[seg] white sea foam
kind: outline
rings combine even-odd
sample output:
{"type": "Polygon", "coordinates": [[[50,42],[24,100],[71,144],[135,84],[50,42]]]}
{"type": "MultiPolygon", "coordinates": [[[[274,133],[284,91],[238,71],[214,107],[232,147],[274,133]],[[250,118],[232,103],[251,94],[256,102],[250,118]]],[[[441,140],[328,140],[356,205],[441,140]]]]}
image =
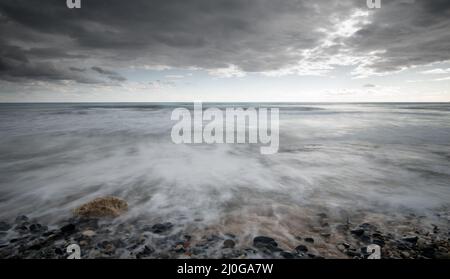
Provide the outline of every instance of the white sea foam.
{"type": "Polygon", "coordinates": [[[45,219],[51,223],[71,215],[71,209],[98,196],[113,195],[127,199],[131,211],[119,220],[169,220],[189,226],[196,220],[202,220],[201,224],[222,226],[245,225],[248,230],[264,229],[269,223],[280,228],[294,226],[293,222],[320,210],[326,210],[336,213],[360,210],[377,213],[404,210],[410,210],[425,213],[430,209],[447,206],[450,200],[450,147],[450,105],[358,105],[352,104],[280,105],[280,152],[269,156],[260,155],[258,146],[243,144],[215,144],[178,145],[171,143],[170,132],[174,122],[170,120],[171,107],[167,105],[97,105],[0,105],[0,219],[7,219],[22,214],[45,219]]]}

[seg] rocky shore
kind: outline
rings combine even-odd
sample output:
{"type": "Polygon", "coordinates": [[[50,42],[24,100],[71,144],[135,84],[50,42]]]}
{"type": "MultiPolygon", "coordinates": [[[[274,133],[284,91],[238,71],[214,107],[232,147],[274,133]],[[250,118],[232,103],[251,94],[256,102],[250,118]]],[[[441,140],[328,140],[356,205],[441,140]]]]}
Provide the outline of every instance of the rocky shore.
{"type": "MultiPolygon", "coordinates": [[[[134,258],[138,259],[155,258],[265,258],[310,259],[337,258],[364,259],[370,256],[367,247],[372,244],[380,246],[381,258],[390,259],[450,259],[450,235],[449,226],[436,225],[417,227],[417,225],[409,227],[408,234],[401,234],[397,228],[405,224],[395,224],[387,231],[370,222],[355,224],[350,222],[342,223],[333,223],[324,212],[316,217],[321,220],[324,227],[331,228],[333,233],[321,233],[295,236],[295,243],[286,244],[278,241],[276,236],[264,235],[249,235],[241,236],[222,232],[212,233],[208,232],[191,234],[176,224],[165,222],[152,224],[117,222],[114,217],[127,206],[113,199],[114,210],[106,208],[103,199],[99,208],[92,205],[80,207],[82,213],[66,220],[59,225],[47,226],[25,216],[18,216],[13,222],[0,221],[0,259],[15,258],[36,258],[63,259],[68,257],[67,247],[72,243],[80,246],[81,258],[134,258]],[[108,213],[106,218],[99,218],[99,211],[108,213]]],[[[420,225],[420,216],[414,217],[420,225]]]]}

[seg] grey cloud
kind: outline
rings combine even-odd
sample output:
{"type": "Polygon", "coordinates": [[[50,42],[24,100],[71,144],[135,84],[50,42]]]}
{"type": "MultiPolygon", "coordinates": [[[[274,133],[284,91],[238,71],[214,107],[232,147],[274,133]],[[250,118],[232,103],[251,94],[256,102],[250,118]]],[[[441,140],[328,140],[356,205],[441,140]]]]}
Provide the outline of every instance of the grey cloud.
{"type": "Polygon", "coordinates": [[[106,76],[110,79],[116,81],[126,81],[127,79],[116,72],[109,70],[96,66],[90,68],[92,69],[92,70],[102,75],[106,76]]]}
{"type": "MultiPolygon", "coordinates": [[[[336,27],[334,22],[346,19],[357,9],[367,9],[365,1],[356,0],[336,1],[278,0],[191,0],[160,0],[156,1],[142,0],[129,1],[115,0],[94,0],[84,1],[81,9],[67,9],[63,0],[3,0],[0,3],[0,30],[3,36],[0,40],[0,49],[2,56],[0,63],[0,78],[29,73],[17,69],[46,62],[62,71],[62,78],[71,78],[75,80],[92,75],[118,82],[127,80],[117,73],[117,68],[133,65],[162,65],[174,67],[194,67],[204,69],[214,69],[235,65],[243,71],[258,72],[277,70],[296,65],[304,56],[304,51],[314,49],[322,44],[328,33],[336,27]],[[33,48],[22,47],[31,43],[40,45],[33,48]],[[76,71],[83,67],[89,67],[92,71],[76,71]],[[96,65],[105,65],[114,70],[106,70],[96,65]],[[62,58],[70,68],[61,64],[62,58]]],[[[369,67],[380,72],[387,71],[449,59],[450,39],[449,0],[416,0],[414,4],[406,4],[402,1],[384,0],[381,8],[371,12],[370,22],[349,38],[336,38],[333,46],[319,49],[313,58],[317,61],[344,52],[363,56],[375,50],[384,50],[369,67]]],[[[36,74],[28,78],[39,78],[36,74]]]]}
{"type": "Polygon", "coordinates": [[[384,0],[381,9],[377,9],[374,14],[371,22],[363,27],[353,36],[345,42],[355,53],[367,53],[373,51],[382,51],[382,53],[376,55],[377,59],[369,66],[378,72],[394,71],[413,66],[424,65],[436,62],[450,60],[450,15],[450,1],[446,0],[416,0],[411,3],[404,1],[384,0]]]}
{"type": "Polygon", "coordinates": [[[86,70],[87,69],[74,67],[69,67],[70,70],[76,72],[85,72],[86,70]]]}
{"type": "Polygon", "coordinates": [[[92,67],[91,68],[91,69],[103,75],[115,75],[116,73],[112,71],[104,69],[100,67],[96,66],[92,67]]]}

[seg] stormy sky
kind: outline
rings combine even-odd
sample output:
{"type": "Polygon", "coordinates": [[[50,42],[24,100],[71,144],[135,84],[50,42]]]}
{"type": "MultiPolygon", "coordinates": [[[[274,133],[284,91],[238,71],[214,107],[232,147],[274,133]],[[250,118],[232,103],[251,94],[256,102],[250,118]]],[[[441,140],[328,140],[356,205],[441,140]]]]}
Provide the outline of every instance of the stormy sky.
{"type": "Polygon", "coordinates": [[[0,101],[9,102],[32,101],[188,101],[196,100],[213,101],[450,101],[450,0],[382,0],[380,9],[369,9],[365,0],[157,0],[81,0],[82,9],[67,9],[66,0],[0,0],[0,101]]]}

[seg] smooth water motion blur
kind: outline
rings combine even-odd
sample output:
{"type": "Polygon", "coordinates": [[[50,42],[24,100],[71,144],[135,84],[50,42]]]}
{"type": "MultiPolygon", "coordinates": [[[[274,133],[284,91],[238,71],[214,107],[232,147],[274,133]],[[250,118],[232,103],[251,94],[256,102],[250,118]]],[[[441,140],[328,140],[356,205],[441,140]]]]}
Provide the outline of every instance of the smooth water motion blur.
{"type": "MultiPolygon", "coordinates": [[[[261,155],[257,145],[241,144],[174,144],[171,139],[171,129],[175,122],[170,120],[172,109],[183,105],[192,110],[192,104],[1,104],[0,109],[0,219],[11,219],[20,214],[26,214],[52,224],[71,215],[72,209],[99,196],[113,195],[125,199],[129,205],[129,212],[119,218],[117,222],[169,220],[188,230],[225,228],[229,231],[241,233],[270,232],[292,239],[291,232],[309,230],[308,220],[319,212],[326,212],[337,219],[362,214],[380,220],[389,216],[395,219],[411,212],[429,216],[450,204],[450,104],[251,104],[251,106],[280,107],[280,144],[278,153],[271,155],[261,155]]],[[[209,104],[216,107],[226,107],[232,104],[209,104]]],[[[234,106],[249,107],[248,103],[234,106]]]]}

